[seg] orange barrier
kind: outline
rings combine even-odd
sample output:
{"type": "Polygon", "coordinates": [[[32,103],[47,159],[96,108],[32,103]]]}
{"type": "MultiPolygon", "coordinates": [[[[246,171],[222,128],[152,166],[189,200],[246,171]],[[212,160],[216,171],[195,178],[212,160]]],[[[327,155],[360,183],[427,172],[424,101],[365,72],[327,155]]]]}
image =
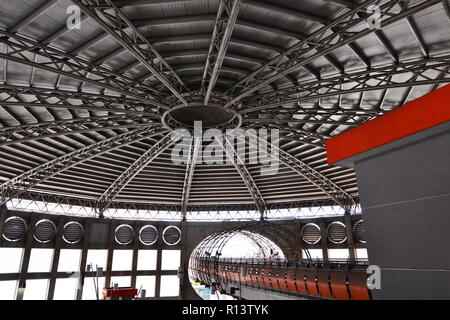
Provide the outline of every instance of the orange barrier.
{"type": "Polygon", "coordinates": [[[288,269],[287,272],[286,276],[287,280],[287,286],[289,291],[293,292],[297,292],[296,283],[295,285],[296,270],[294,269],[288,269]]]}
{"type": "Polygon", "coordinates": [[[297,291],[303,294],[307,295],[308,293],[305,280],[305,269],[297,269],[296,272],[296,283],[297,291]]]}
{"type": "Polygon", "coordinates": [[[310,295],[319,296],[319,292],[317,288],[316,279],[316,273],[315,269],[314,271],[307,270],[306,273],[306,284],[308,292],[310,295]]]}
{"type": "Polygon", "coordinates": [[[286,281],[286,277],[287,269],[285,268],[278,268],[278,279],[279,289],[281,290],[288,291],[287,283],[286,281]]]}
{"type": "Polygon", "coordinates": [[[271,284],[273,289],[275,289],[279,290],[280,288],[279,283],[279,279],[278,268],[271,268],[271,284]]]}
{"type": "Polygon", "coordinates": [[[318,286],[319,292],[321,297],[329,298],[333,297],[330,286],[329,277],[329,271],[325,270],[319,270],[318,275],[318,286]]]}
{"type": "Polygon", "coordinates": [[[369,290],[367,287],[367,274],[363,272],[353,272],[349,274],[349,288],[352,300],[369,300],[371,299],[369,290]]]}
{"type": "Polygon", "coordinates": [[[350,300],[350,297],[347,288],[347,283],[346,285],[347,277],[347,272],[345,271],[331,271],[330,274],[331,286],[334,298],[336,299],[343,300],[350,300]]]}

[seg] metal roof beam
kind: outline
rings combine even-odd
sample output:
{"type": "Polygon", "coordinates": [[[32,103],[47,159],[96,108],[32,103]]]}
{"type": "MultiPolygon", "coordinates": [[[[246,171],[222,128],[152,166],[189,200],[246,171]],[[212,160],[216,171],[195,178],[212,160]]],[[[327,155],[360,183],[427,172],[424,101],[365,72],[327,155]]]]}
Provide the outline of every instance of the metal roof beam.
{"type": "Polygon", "coordinates": [[[85,59],[65,53],[65,52],[49,46],[45,46],[34,40],[4,31],[0,29],[0,42],[11,49],[0,53],[0,58],[48,71],[64,76],[84,82],[131,97],[145,103],[145,104],[158,106],[165,109],[170,108],[152,98],[161,94],[147,85],[137,82],[132,78],[115,72],[107,68],[96,65],[85,59]],[[41,61],[35,61],[35,54],[42,57],[41,61]],[[95,78],[95,80],[88,77],[91,73],[95,78]]]}
{"type": "Polygon", "coordinates": [[[181,212],[183,216],[183,220],[186,220],[186,217],[189,200],[190,192],[194,175],[195,168],[199,154],[199,150],[202,146],[202,137],[197,137],[192,139],[192,141],[187,163],[186,166],[186,170],[184,182],[183,187],[182,199],[181,204],[181,212]]]}
{"type": "Polygon", "coordinates": [[[313,100],[321,98],[335,96],[352,93],[360,93],[366,91],[370,91],[430,84],[443,83],[450,82],[445,76],[437,78],[430,78],[429,73],[433,71],[443,72],[443,70],[450,62],[450,55],[440,57],[426,58],[419,60],[380,67],[373,68],[368,70],[354,72],[316,81],[304,82],[297,86],[290,87],[271,92],[264,93],[254,96],[253,99],[246,102],[249,107],[240,111],[240,113],[245,113],[274,108],[287,104],[313,100]],[[403,78],[399,80],[394,80],[394,75],[410,76],[407,80],[403,78]],[[345,85],[345,89],[341,88],[345,85]]]}
{"type": "MultiPolygon", "coordinates": [[[[266,210],[266,205],[262,195],[258,187],[252,177],[246,166],[244,161],[236,151],[233,143],[234,139],[230,141],[229,137],[225,135],[222,136],[223,141],[215,140],[223,150],[234,166],[238,172],[252,197],[256,207],[260,213],[261,217],[263,221],[266,210]]],[[[239,139],[238,135],[235,136],[239,139]]]]}
{"type": "Polygon", "coordinates": [[[124,171],[108,188],[99,198],[96,205],[96,209],[101,217],[117,196],[140,172],[164,151],[177,141],[173,138],[172,134],[168,134],[153,145],[124,171]]]}
{"type": "Polygon", "coordinates": [[[353,42],[376,31],[370,28],[364,29],[358,32],[350,32],[355,26],[359,26],[366,23],[365,17],[360,17],[358,13],[365,10],[371,5],[380,5],[380,9],[383,17],[387,17],[381,23],[382,27],[385,27],[441,2],[441,0],[428,0],[412,6],[399,8],[398,4],[400,0],[392,0],[386,3],[384,0],[369,0],[355,8],[342,15],[334,21],[315,32],[306,39],[295,44],[263,66],[240,81],[230,88],[226,93],[234,97],[225,106],[230,107],[239,101],[284,76],[316,59],[353,42]]]}
{"type": "Polygon", "coordinates": [[[5,203],[27,191],[57,174],[63,171],[73,167],[87,160],[130,144],[162,133],[159,127],[156,131],[155,128],[148,127],[138,129],[112,137],[90,145],[44,163],[13,178],[1,184],[0,185],[0,203],[5,203]]]}
{"type": "Polygon", "coordinates": [[[281,162],[309,181],[329,196],[340,206],[347,210],[350,210],[356,208],[356,203],[351,195],[344,190],[325,176],[313,168],[302,161],[269,142],[267,141],[263,141],[259,136],[250,134],[249,135],[254,138],[253,141],[266,144],[273,150],[277,150],[277,152],[270,152],[268,154],[281,162]]]}
{"type": "Polygon", "coordinates": [[[32,124],[28,124],[4,128],[0,128],[0,146],[10,145],[15,144],[61,136],[85,133],[93,131],[94,132],[123,129],[131,129],[150,126],[159,127],[160,123],[149,122],[145,123],[139,122],[142,117],[112,116],[100,116],[96,117],[90,117],[81,119],[63,120],[59,120],[32,124]]]}
{"type": "Polygon", "coordinates": [[[117,41],[131,54],[137,59],[184,104],[188,104],[187,100],[183,97],[183,92],[188,91],[183,82],[164,59],[140,32],[130,21],[121,10],[114,5],[110,0],[73,0],[73,2],[81,7],[85,13],[93,19],[110,35],[117,41]]]}

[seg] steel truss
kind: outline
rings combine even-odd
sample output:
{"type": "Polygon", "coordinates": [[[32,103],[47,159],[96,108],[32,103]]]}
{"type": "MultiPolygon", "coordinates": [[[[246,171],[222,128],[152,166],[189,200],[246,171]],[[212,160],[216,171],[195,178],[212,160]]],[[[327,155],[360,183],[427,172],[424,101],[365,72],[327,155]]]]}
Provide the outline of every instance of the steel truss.
{"type": "MultiPolygon", "coordinates": [[[[354,93],[360,93],[370,91],[416,86],[421,85],[437,84],[450,82],[450,79],[445,77],[450,75],[448,68],[450,61],[450,55],[440,57],[426,58],[419,60],[391,65],[382,67],[377,67],[366,70],[340,75],[319,81],[305,82],[298,86],[286,88],[253,96],[248,102],[250,106],[240,111],[241,114],[249,113],[278,107],[289,104],[317,100],[323,98],[354,93]],[[398,76],[402,76],[401,80],[395,80],[398,76]],[[433,77],[437,72],[438,76],[433,77]]],[[[372,116],[374,111],[384,111],[382,110],[365,110],[359,107],[349,109],[342,108],[337,110],[342,113],[353,113],[361,115],[368,114],[372,116]]],[[[292,111],[293,114],[300,112],[308,112],[308,108],[299,108],[292,111]]],[[[321,108],[316,111],[327,112],[331,111],[325,108],[321,108]]]]}
{"type": "Polygon", "coordinates": [[[70,153],[45,163],[37,167],[23,173],[15,178],[11,179],[0,185],[0,203],[4,204],[13,198],[17,197],[22,193],[50,178],[60,172],[75,166],[82,162],[105,153],[135,142],[154,136],[161,134],[161,128],[156,128],[148,127],[133,130],[101,141],[70,153]]]}
{"type": "Polygon", "coordinates": [[[262,221],[266,217],[264,216],[267,209],[266,204],[260,191],[247,168],[244,161],[235,150],[233,142],[235,140],[230,141],[229,137],[225,135],[222,136],[223,141],[219,141],[216,137],[216,140],[219,145],[224,151],[227,156],[233,164],[238,172],[251,195],[256,207],[260,213],[262,221]]]}
{"type": "Polygon", "coordinates": [[[233,98],[226,105],[226,107],[231,107],[244,98],[286,75],[304,66],[310,62],[335,50],[353,42],[376,31],[376,29],[367,27],[360,31],[355,32],[354,30],[362,26],[367,24],[367,16],[361,17],[359,12],[366,12],[369,7],[373,5],[379,5],[381,16],[384,20],[380,23],[382,28],[403,19],[432,6],[442,2],[442,0],[427,0],[413,6],[405,5],[402,0],[370,0],[350,10],[337,19],[295,44],[255,71],[231,87],[226,93],[233,98]]]}
{"type": "Polygon", "coordinates": [[[25,106],[52,108],[61,108],[73,110],[101,111],[116,114],[139,115],[154,119],[160,119],[161,115],[152,111],[150,106],[143,104],[138,101],[116,96],[101,94],[97,95],[92,93],[79,92],[57,89],[50,89],[31,87],[27,87],[7,85],[0,85],[0,91],[6,97],[1,99],[0,106],[25,106]],[[31,99],[25,99],[24,96],[31,97],[31,99]]]}
{"type": "Polygon", "coordinates": [[[73,2],[81,7],[85,13],[93,19],[110,35],[138,60],[185,105],[188,103],[181,93],[188,91],[185,85],[175,72],[150,43],[147,39],[130,21],[119,8],[114,5],[112,1],[108,0],[73,0],[73,2]]]}
{"type": "Polygon", "coordinates": [[[116,197],[130,182],[137,175],[149,164],[164,151],[175,143],[174,135],[168,134],[156,143],[142,155],[121,174],[108,188],[97,201],[96,210],[102,218],[105,211],[109,207],[116,197]]]}
{"type": "Polygon", "coordinates": [[[270,156],[274,157],[274,159],[278,160],[290,168],[309,181],[333,199],[339,206],[343,207],[346,211],[350,211],[355,208],[357,205],[353,197],[340,187],[322,174],[305,163],[269,142],[262,140],[259,136],[248,133],[246,134],[251,138],[249,142],[257,141],[268,145],[273,150],[278,151],[275,153],[270,151],[270,156]]]}
{"type": "Polygon", "coordinates": [[[183,187],[182,199],[181,204],[181,211],[183,215],[183,220],[186,220],[186,217],[189,199],[195,168],[197,161],[200,149],[202,145],[202,141],[201,137],[197,137],[192,139],[191,145],[187,161],[185,177],[183,187]]]}
{"type": "Polygon", "coordinates": [[[241,0],[221,0],[218,11],[212,36],[211,42],[203,75],[201,87],[201,91],[205,93],[204,104],[208,105],[212,92],[215,87],[224,59],[236,22],[239,11],[241,0]]]}
{"type": "Polygon", "coordinates": [[[93,131],[104,131],[120,129],[126,129],[144,127],[160,127],[162,124],[152,122],[142,123],[142,118],[137,116],[133,117],[116,115],[114,116],[106,116],[90,117],[78,119],[61,120],[45,122],[0,128],[0,146],[3,146],[48,138],[65,135],[70,135],[80,133],[85,133],[93,131]]]}
{"type": "Polygon", "coordinates": [[[0,52],[0,58],[30,66],[36,68],[52,72],[56,74],[78,80],[82,83],[86,82],[101,88],[113,91],[138,100],[146,104],[157,106],[163,108],[168,108],[167,106],[158,101],[154,100],[154,97],[161,98],[160,93],[144,82],[140,82],[126,75],[114,72],[108,68],[97,65],[87,60],[80,57],[71,55],[61,50],[41,44],[38,42],[22,36],[5,31],[0,28],[0,43],[6,44],[7,50],[4,52],[0,52]],[[36,56],[42,57],[41,61],[36,60],[36,56]]]}

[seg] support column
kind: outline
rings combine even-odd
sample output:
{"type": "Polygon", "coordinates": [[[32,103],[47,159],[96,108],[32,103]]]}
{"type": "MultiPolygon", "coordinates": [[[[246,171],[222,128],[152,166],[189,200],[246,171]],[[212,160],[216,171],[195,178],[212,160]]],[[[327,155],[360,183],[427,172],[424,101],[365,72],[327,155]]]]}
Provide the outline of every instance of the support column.
{"type": "Polygon", "coordinates": [[[33,245],[34,239],[35,225],[37,221],[37,216],[33,215],[29,222],[28,227],[25,238],[25,247],[23,253],[18,283],[18,287],[16,291],[16,300],[23,300],[24,293],[26,286],[27,273],[30,259],[31,250],[33,245]]]}
{"type": "Polygon", "coordinates": [[[131,287],[134,288],[136,287],[137,270],[138,260],[139,246],[140,242],[139,237],[139,232],[141,225],[140,223],[136,223],[134,227],[133,251],[132,260],[131,281],[131,287]]]}
{"type": "Polygon", "coordinates": [[[114,248],[115,228],[116,225],[113,220],[110,223],[110,227],[108,247],[107,263],[105,273],[105,287],[111,287],[111,277],[112,267],[114,248]]]}
{"type": "Polygon", "coordinates": [[[180,296],[183,300],[184,298],[184,289],[186,285],[190,285],[189,280],[188,267],[189,269],[189,257],[187,257],[188,253],[187,252],[187,236],[188,238],[187,229],[187,223],[186,221],[182,221],[181,226],[181,237],[182,235],[181,244],[182,242],[181,255],[180,268],[181,272],[180,287],[180,296]]]}
{"type": "Polygon", "coordinates": [[[47,300],[53,300],[56,281],[56,275],[60,258],[60,252],[63,241],[62,237],[64,224],[64,221],[61,217],[58,222],[55,239],[55,243],[53,256],[50,274],[48,291],[47,294],[47,300]]]}
{"type": "Polygon", "coordinates": [[[349,252],[350,262],[354,262],[356,259],[355,246],[353,234],[352,224],[351,217],[350,213],[346,212],[344,217],[346,229],[347,240],[348,248],[349,252]]]}
{"type": "Polygon", "coordinates": [[[83,239],[83,245],[81,255],[80,267],[79,271],[80,273],[78,283],[77,293],[76,300],[82,300],[82,297],[86,272],[87,257],[89,245],[89,237],[90,233],[91,223],[90,221],[87,221],[84,228],[83,239]]]}
{"type": "Polygon", "coordinates": [[[7,212],[8,211],[7,208],[6,204],[2,204],[4,205],[0,205],[0,245],[2,244],[3,240],[3,234],[4,222],[6,218],[7,212]]]}
{"type": "MultiPolygon", "coordinates": [[[[159,231],[161,230],[158,230],[158,232],[161,236],[159,238],[158,236],[157,247],[157,254],[156,267],[155,288],[155,298],[160,298],[161,275],[161,271],[162,251],[163,241],[162,237],[162,232],[159,231]]],[[[159,229],[162,229],[160,225],[158,229],[159,229]]]]}
{"type": "Polygon", "coordinates": [[[321,246],[323,254],[323,259],[324,261],[328,261],[328,240],[327,236],[326,227],[325,223],[320,223],[319,225],[321,233],[321,246]]]}

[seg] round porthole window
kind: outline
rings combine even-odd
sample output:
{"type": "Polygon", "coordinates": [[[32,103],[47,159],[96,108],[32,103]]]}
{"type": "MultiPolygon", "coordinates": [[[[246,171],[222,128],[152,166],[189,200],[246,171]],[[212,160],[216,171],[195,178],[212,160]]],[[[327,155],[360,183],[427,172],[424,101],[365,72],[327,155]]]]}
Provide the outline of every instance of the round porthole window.
{"type": "Polygon", "coordinates": [[[22,218],[17,216],[13,216],[8,218],[4,221],[3,231],[2,235],[4,239],[10,242],[16,242],[22,240],[24,237],[27,229],[27,225],[26,221],[22,218]]]}
{"type": "Polygon", "coordinates": [[[344,223],[337,221],[330,223],[327,228],[327,234],[329,241],[335,244],[340,244],[344,243],[347,239],[346,227],[344,223]]]}
{"type": "Polygon", "coordinates": [[[308,244],[318,244],[321,239],[321,232],[320,228],[317,224],[311,223],[307,223],[309,224],[304,225],[301,231],[303,241],[308,244]]]}
{"type": "Polygon", "coordinates": [[[165,228],[163,232],[163,240],[167,245],[171,245],[171,246],[175,245],[179,243],[181,239],[181,231],[178,227],[174,226],[169,226],[165,228]]]}
{"type": "Polygon", "coordinates": [[[34,235],[35,240],[41,243],[47,243],[51,241],[54,237],[56,233],[56,227],[54,223],[50,220],[46,219],[42,219],[37,222],[35,226],[35,230],[34,235]]]}
{"type": "Polygon", "coordinates": [[[139,234],[139,238],[141,243],[148,246],[155,244],[158,238],[158,231],[156,227],[152,225],[146,225],[141,228],[139,234]]]}
{"type": "Polygon", "coordinates": [[[79,223],[74,221],[71,221],[64,225],[63,235],[63,239],[66,243],[73,244],[80,242],[83,236],[84,230],[83,226],[79,223]]]}
{"type": "Polygon", "coordinates": [[[133,240],[134,232],[133,228],[130,225],[126,224],[122,224],[117,227],[115,231],[115,238],[116,242],[122,245],[126,245],[130,244],[133,240]]]}
{"type": "Polygon", "coordinates": [[[353,229],[354,234],[356,241],[360,242],[361,243],[366,243],[363,220],[359,220],[354,224],[353,229]]]}

